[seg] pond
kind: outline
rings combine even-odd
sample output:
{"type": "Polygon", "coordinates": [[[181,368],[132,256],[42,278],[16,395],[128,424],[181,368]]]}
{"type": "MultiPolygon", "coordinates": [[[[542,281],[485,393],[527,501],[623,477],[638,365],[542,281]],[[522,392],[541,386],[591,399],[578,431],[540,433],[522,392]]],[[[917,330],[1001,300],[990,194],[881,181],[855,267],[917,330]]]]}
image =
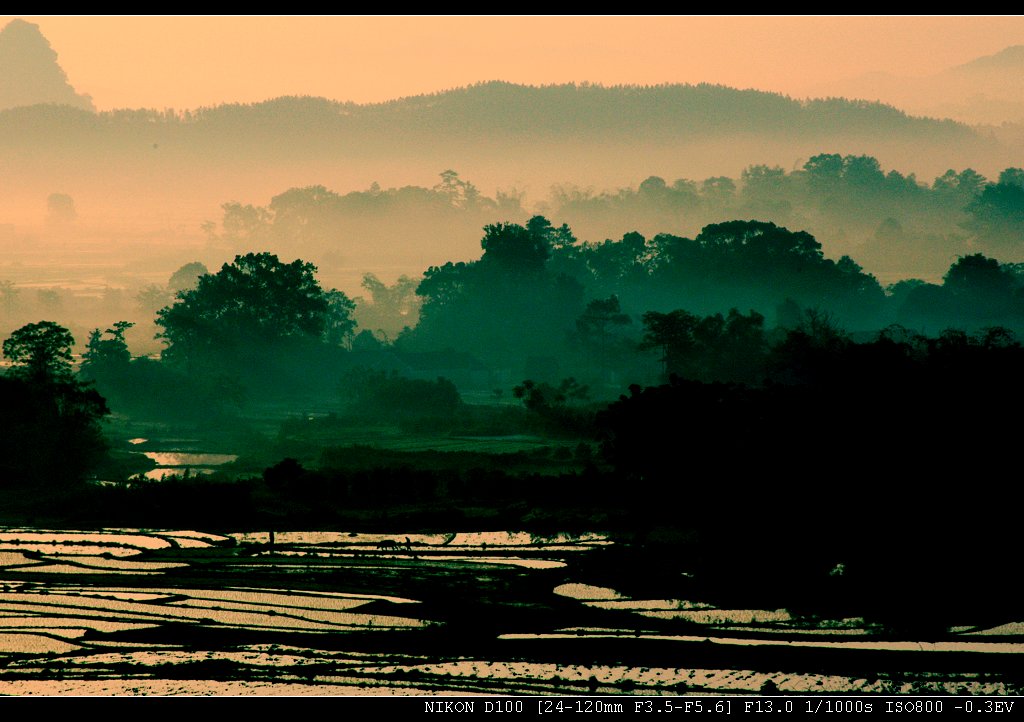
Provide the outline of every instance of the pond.
{"type": "Polygon", "coordinates": [[[143,475],[146,479],[159,481],[168,476],[197,475],[208,475],[217,471],[221,466],[236,461],[239,457],[235,453],[213,452],[202,448],[202,443],[195,439],[165,439],[137,437],[127,440],[129,450],[143,455],[155,464],[154,468],[148,470],[143,475]]]}
{"type": "Polygon", "coordinates": [[[169,475],[181,475],[187,472],[191,475],[201,474],[205,475],[213,473],[219,466],[238,460],[238,455],[234,454],[214,453],[175,450],[177,451],[147,451],[143,452],[145,456],[155,462],[157,466],[144,474],[147,479],[160,480],[169,475]]]}

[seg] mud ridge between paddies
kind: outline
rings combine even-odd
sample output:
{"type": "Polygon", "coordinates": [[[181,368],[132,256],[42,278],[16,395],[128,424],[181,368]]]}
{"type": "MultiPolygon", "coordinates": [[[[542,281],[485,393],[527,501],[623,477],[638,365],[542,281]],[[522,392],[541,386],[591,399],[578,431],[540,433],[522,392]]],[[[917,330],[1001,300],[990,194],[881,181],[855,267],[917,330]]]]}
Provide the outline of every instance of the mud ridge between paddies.
{"type": "Polygon", "coordinates": [[[1014,661],[1024,648],[1024,623],[1014,619],[983,627],[960,625],[940,639],[892,639],[860,618],[828,619],[804,617],[784,609],[723,608],[704,599],[673,596],[671,583],[658,593],[640,597],[605,584],[617,574],[605,555],[622,551],[614,538],[602,533],[542,536],[519,532],[450,531],[445,533],[265,532],[211,533],[195,530],[110,529],[91,532],[0,528],[0,693],[19,695],[278,695],[548,694],[813,693],[931,693],[1018,694],[1014,661]]]}

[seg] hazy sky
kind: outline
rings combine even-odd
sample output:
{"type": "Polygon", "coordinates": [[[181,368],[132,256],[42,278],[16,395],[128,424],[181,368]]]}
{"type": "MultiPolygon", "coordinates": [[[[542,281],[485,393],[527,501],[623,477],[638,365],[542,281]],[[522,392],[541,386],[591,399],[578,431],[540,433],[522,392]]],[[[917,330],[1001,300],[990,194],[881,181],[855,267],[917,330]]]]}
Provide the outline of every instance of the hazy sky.
{"type": "MultiPolygon", "coordinates": [[[[909,75],[926,75],[1024,41],[1024,17],[444,17],[20,16],[40,26],[77,91],[91,94],[98,109],[125,107],[187,108],[230,101],[255,101],[283,95],[317,95],[342,100],[372,102],[497,79],[534,84],[576,81],[619,83],[709,82],[782,91],[799,95],[821,83],[875,71],[909,75]]],[[[0,25],[13,18],[0,15],[0,25]]]]}

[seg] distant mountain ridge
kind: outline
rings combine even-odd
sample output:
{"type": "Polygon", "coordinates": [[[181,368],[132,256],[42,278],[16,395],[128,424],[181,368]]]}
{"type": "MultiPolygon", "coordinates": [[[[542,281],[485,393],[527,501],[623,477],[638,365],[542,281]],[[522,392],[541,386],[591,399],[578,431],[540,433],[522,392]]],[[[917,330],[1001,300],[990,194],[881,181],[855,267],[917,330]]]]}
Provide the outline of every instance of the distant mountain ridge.
{"type": "Polygon", "coordinates": [[[914,117],[888,104],[838,98],[799,100],[776,93],[714,85],[608,86],[581,84],[531,86],[495,81],[434,93],[363,105],[309,96],[286,96],[251,104],[231,103],[181,112],[140,109],[126,109],[83,115],[51,109],[21,108],[0,113],[0,127],[59,118],[61,123],[97,127],[138,123],[183,126],[252,125],[258,132],[308,124],[320,133],[343,129],[377,134],[387,131],[489,134],[494,132],[586,135],[595,133],[643,131],[711,135],[745,132],[791,135],[806,133],[923,133],[968,137],[972,131],[953,121],[914,117]]]}
{"type": "Polygon", "coordinates": [[[983,56],[926,77],[903,77],[888,73],[871,73],[819,86],[815,92],[889,103],[913,113],[932,117],[949,118],[965,123],[999,125],[1006,123],[1024,123],[1024,45],[1013,45],[991,55],[983,56]]]}
{"type": "Polygon", "coordinates": [[[39,29],[38,25],[21,20],[13,20],[0,30],[0,109],[39,104],[60,104],[91,111],[95,109],[89,96],[77,93],[68,81],[66,74],[57,62],[57,55],[39,29]]]}
{"type": "Polygon", "coordinates": [[[994,69],[1011,69],[1019,72],[1024,71],[1024,44],[1008,47],[994,54],[980,57],[966,63],[951,68],[948,72],[963,72],[986,71],[994,69]]]}

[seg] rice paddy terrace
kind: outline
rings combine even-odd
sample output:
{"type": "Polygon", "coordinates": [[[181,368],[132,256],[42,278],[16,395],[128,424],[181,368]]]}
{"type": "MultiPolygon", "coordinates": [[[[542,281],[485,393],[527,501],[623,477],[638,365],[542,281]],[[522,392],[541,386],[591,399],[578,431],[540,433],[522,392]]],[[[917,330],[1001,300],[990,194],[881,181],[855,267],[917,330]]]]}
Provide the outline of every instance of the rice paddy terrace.
{"type": "Polygon", "coordinates": [[[536,536],[524,533],[375,534],[334,532],[206,533],[197,531],[0,529],[0,694],[159,695],[564,694],[798,693],[1020,693],[1014,661],[1024,649],[1024,624],[1012,621],[989,628],[959,627],[937,642],[886,637],[859,619],[802,618],[782,609],[723,609],[697,599],[639,598],[606,586],[609,559],[622,559],[620,544],[603,534],[536,536]]]}

